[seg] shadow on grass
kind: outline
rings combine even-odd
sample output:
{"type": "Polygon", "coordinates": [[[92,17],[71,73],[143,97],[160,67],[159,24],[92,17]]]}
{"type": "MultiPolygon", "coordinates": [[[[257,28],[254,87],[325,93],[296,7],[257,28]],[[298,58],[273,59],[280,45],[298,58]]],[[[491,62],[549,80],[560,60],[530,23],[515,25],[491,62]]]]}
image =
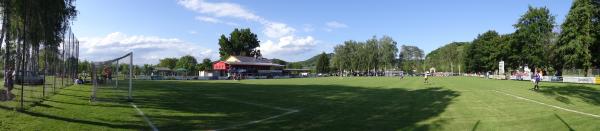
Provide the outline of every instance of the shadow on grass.
{"type": "Polygon", "coordinates": [[[276,85],[254,84],[226,83],[194,82],[154,81],[147,81],[143,83],[136,83],[136,89],[135,102],[144,110],[154,110],[145,114],[162,130],[217,129],[274,116],[285,112],[285,111],[216,99],[208,96],[217,96],[229,99],[233,99],[250,103],[256,103],[276,107],[296,109],[301,111],[286,116],[241,127],[235,129],[250,130],[425,130],[436,129],[451,120],[438,120],[426,124],[418,123],[435,117],[444,112],[453,99],[459,96],[458,92],[437,87],[409,90],[402,88],[370,88],[335,85],[276,85]]]}
{"type": "Polygon", "coordinates": [[[583,85],[579,85],[571,84],[570,85],[562,86],[541,86],[541,90],[539,92],[543,93],[545,95],[551,96],[555,97],[556,100],[567,104],[571,104],[571,101],[569,97],[571,97],[578,98],[587,103],[595,105],[600,105],[600,90],[595,88],[583,85]]]}
{"type": "MultiPolygon", "coordinates": [[[[25,110],[19,112],[34,117],[40,117],[47,118],[49,119],[62,121],[76,123],[93,125],[109,127],[115,128],[126,129],[146,129],[147,127],[142,126],[138,125],[128,124],[114,124],[102,122],[84,120],[59,116],[52,115],[35,112],[25,110]]],[[[0,105],[0,109],[10,111],[14,110],[13,109],[9,107],[1,106],[0,105]]]]}
{"type": "Polygon", "coordinates": [[[555,114],[554,113],[555,117],[557,117],[569,130],[570,131],[575,131],[571,126],[562,119],[559,115],[555,114]]]}

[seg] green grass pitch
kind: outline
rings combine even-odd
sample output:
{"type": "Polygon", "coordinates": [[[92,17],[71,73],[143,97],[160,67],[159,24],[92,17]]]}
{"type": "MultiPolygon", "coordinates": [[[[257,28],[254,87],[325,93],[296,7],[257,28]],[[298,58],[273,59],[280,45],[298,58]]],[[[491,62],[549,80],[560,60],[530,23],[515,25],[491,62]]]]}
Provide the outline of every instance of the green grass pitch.
{"type": "MultiPolygon", "coordinates": [[[[532,83],[525,81],[491,80],[479,78],[463,77],[432,77],[429,84],[423,83],[423,78],[411,77],[403,79],[387,77],[353,78],[328,77],[321,78],[251,80],[233,81],[229,80],[213,81],[134,81],[134,103],[158,130],[216,130],[220,129],[245,130],[600,130],[600,85],[565,84],[559,83],[541,83],[541,91],[531,91],[532,83]]],[[[127,102],[122,99],[126,96],[126,89],[103,88],[98,95],[100,102],[89,103],[90,85],[77,85],[62,89],[56,95],[49,97],[45,101],[22,112],[13,111],[9,105],[0,104],[0,130],[152,130],[147,121],[127,102]]]]}

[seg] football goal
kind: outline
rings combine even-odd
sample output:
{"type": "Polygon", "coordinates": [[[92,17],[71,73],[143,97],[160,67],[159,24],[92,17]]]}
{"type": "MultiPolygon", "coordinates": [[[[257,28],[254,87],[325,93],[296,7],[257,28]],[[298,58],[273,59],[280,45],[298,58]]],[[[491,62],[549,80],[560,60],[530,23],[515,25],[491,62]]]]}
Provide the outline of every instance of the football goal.
{"type": "Polygon", "coordinates": [[[106,100],[110,101],[116,98],[122,98],[128,101],[132,101],[132,90],[133,82],[132,84],[133,70],[133,52],[132,52],[120,57],[111,60],[96,62],[91,62],[91,72],[93,88],[90,100],[92,102],[99,100],[106,100]]]}

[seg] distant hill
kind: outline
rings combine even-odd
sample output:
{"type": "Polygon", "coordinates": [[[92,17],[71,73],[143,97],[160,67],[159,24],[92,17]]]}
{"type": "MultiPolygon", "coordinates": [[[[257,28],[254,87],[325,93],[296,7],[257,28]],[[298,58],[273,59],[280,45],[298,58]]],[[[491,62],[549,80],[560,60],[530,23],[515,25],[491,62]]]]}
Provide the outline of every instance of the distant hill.
{"type": "MultiPolygon", "coordinates": [[[[314,68],[316,66],[316,62],[318,58],[318,56],[321,54],[318,54],[306,60],[302,61],[294,62],[289,62],[292,63],[298,64],[305,68],[314,68]]],[[[334,56],[334,53],[329,53],[327,54],[330,59],[334,56]]]]}

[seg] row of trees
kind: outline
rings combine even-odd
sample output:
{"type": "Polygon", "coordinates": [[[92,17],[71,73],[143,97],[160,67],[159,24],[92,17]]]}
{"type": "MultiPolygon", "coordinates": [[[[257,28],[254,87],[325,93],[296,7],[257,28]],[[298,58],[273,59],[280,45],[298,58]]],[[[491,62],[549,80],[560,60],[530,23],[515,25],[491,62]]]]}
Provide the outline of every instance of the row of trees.
{"type": "Polygon", "coordinates": [[[74,19],[77,14],[74,4],[74,0],[0,0],[0,15],[2,18],[2,29],[0,32],[0,40],[4,43],[2,52],[4,75],[4,86],[7,89],[1,94],[7,97],[3,99],[13,99],[8,97],[13,88],[14,84],[12,75],[14,71],[27,70],[37,72],[42,70],[47,72],[49,68],[40,68],[40,65],[48,65],[50,59],[54,60],[53,64],[59,63],[58,56],[64,63],[68,59],[73,59],[77,60],[76,56],[70,55],[66,57],[65,52],[70,52],[75,50],[64,50],[79,48],[70,46],[65,48],[66,39],[70,39],[69,45],[77,45],[72,43],[74,39],[73,35],[69,33],[70,25],[70,21],[74,19]],[[46,54],[45,62],[39,62],[40,51],[44,51],[43,54],[46,54]],[[62,48],[62,55],[59,55],[61,50],[58,48],[62,48]]]}
{"type": "Polygon", "coordinates": [[[466,48],[467,50],[470,44],[469,42],[453,42],[444,46],[434,50],[427,54],[425,61],[425,65],[429,65],[431,67],[435,67],[437,72],[457,72],[464,71],[465,69],[465,58],[467,54],[466,48]]]}
{"type": "MultiPolygon", "coordinates": [[[[187,72],[188,75],[194,74],[199,71],[211,70],[212,68],[212,61],[208,58],[204,58],[201,63],[198,62],[195,57],[194,57],[190,55],[186,55],[179,58],[168,58],[160,59],[159,62],[158,67],[166,67],[172,70],[183,69],[187,72]]],[[[155,66],[149,65],[147,66],[149,67],[153,67],[155,66]]],[[[143,66],[146,67],[146,65],[143,66]]]]}
{"type": "Polygon", "coordinates": [[[396,54],[398,53],[397,44],[392,38],[387,36],[384,36],[381,38],[374,37],[364,42],[359,42],[351,40],[344,42],[344,44],[335,46],[334,49],[335,54],[332,59],[333,69],[339,71],[349,71],[355,73],[360,73],[373,72],[385,70],[389,69],[394,68],[396,61],[396,54]]]}
{"type": "MultiPolygon", "coordinates": [[[[560,75],[563,68],[591,69],[600,67],[600,3],[589,0],[575,0],[566,18],[565,22],[561,25],[558,33],[554,32],[555,26],[555,19],[547,8],[543,7],[540,8],[530,7],[526,13],[520,17],[514,26],[516,30],[514,33],[501,35],[495,31],[491,30],[481,34],[469,44],[466,45],[464,61],[467,71],[472,72],[479,72],[492,71],[498,69],[498,62],[504,60],[508,69],[516,69],[521,66],[525,65],[536,68],[542,68],[546,70],[556,71],[556,75],[560,75]]],[[[434,61],[439,62],[445,58],[430,58],[434,61]]]]}

